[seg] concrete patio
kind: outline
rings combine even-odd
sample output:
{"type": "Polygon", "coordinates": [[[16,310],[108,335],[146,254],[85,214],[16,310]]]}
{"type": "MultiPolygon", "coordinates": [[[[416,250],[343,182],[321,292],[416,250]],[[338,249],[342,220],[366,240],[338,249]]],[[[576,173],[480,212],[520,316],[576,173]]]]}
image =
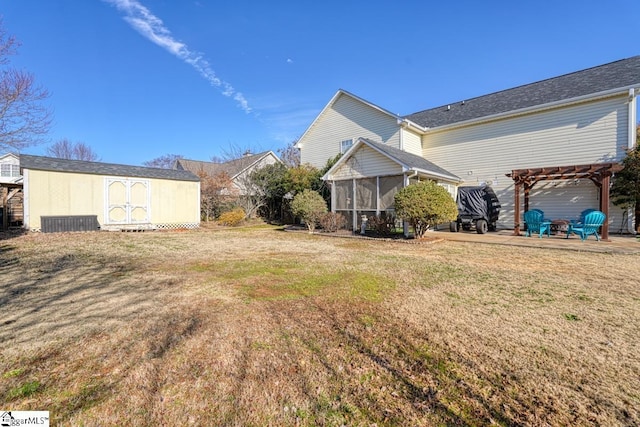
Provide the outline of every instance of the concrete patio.
{"type": "Polygon", "coordinates": [[[640,240],[635,236],[610,234],[608,241],[597,241],[593,235],[586,240],[581,242],[579,236],[573,235],[567,239],[565,233],[548,236],[544,235],[541,239],[537,236],[526,237],[523,231],[521,236],[513,236],[513,230],[501,230],[484,234],[478,234],[474,231],[451,232],[447,230],[436,230],[427,233],[451,241],[462,241],[528,247],[536,247],[554,249],[623,254],[640,254],[640,240]]]}

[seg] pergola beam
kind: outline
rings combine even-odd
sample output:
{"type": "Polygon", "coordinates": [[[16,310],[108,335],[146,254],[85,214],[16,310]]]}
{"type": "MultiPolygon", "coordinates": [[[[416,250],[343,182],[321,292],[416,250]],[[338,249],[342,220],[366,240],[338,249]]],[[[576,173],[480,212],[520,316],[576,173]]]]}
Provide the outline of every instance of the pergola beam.
{"type": "Polygon", "coordinates": [[[608,240],[609,236],[609,207],[610,195],[609,193],[611,176],[623,168],[620,163],[600,163],[584,165],[560,166],[537,168],[517,169],[506,175],[514,180],[515,187],[514,204],[514,235],[520,235],[520,191],[522,186],[524,193],[524,211],[529,210],[529,197],[531,188],[540,181],[570,179],[581,179],[585,178],[591,180],[599,188],[600,194],[600,210],[605,214],[607,219],[602,226],[602,240],[608,240]]]}

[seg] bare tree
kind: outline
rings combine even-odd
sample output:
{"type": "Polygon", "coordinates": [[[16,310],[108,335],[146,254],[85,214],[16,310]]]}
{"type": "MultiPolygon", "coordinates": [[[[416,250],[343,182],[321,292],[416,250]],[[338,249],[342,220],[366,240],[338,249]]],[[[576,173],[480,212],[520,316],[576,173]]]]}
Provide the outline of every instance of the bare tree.
{"type": "Polygon", "coordinates": [[[288,167],[299,167],[301,162],[300,157],[300,149],[296,147],[298,140],[296,139],[288,144],[286,147],[277,150],[279,156],[283,163],[288,167]]]}
{"type": "Polygon", "coordinates": [[[173,169],[175,162],[180,159],[184,159],[184,156],[176,154],[166,154],[148,161],[143,162],[144,166],[157,168],[168,169],[173,169]]]}
{"type": "Polygon", "coordinates": [[[206,221],[213,219],[220,215],[223,211],[227,210],[233,205],[237,198],[237,189],[234,187],[232,179],[224,171],[213,176],[208,175],[205,171],[201,171],[197,174],[201,180],[201,210],[202,218],[206,221]]]}
{"type": "Polygon", "coordinates": [[[47,148],[46,152],[48,156],[64,159],[91,161],[98,161],[99,159],[98,155],[93,150],[93,149],[83,142],[78,142],[74,143],[65,138],[59,141],[47,148]]]}
{"type": "Polygon", "coordinates": [[[254,147],[246,146],[242,146],[235,144],[230,144],[227,148],[223,150],[221,156],[212,156],[211,161],[215,163],[223,163],[244,158],[247,158],[253,154],[263,151],[254,147]]]}
{"type": "MultiPolygon", "coordinates": [[[[249,147],[242,147],[235,145],[230,145],[227,149],[223,151],[223,163],[227,164],[235,185],[238,191],[237,204],[243,208],[247,218],[253,218],[259,215],[268,202],[267,192],[262,181],[258,179],[254,172],[268,165],[260,158],[256,156],[257,152],[253,149],[249,147]]],[[[214,162],[220,158],[211,158],[214,162]]]]}
{"type": "Polygon", "coordinates": [[[0,151],[17,151],[28,146],[44,142],[43,136],[48,133],[51,123],[51,111],[43,102],[50,96],[47,90],[37,85],[32,74],[9,67],[9,56],[16,53],[16,49],[19,44],[14,37],[7,34],[1,20],[0,21],[0,76],[0,151]]]}

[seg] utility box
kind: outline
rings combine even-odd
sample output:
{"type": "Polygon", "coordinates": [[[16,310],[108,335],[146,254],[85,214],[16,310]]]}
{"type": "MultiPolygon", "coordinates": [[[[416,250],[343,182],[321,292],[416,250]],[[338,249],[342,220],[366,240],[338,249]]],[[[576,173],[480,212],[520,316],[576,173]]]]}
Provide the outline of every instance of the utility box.
{"type": "Polygon", "coordinates": [[[101,229],[97,219],[97,215],[85,215],[79,216],[73,215],[75,216],[41,216],[41,231],[46,233],[57,232],[89,231],[97,231],[101,229]]]}

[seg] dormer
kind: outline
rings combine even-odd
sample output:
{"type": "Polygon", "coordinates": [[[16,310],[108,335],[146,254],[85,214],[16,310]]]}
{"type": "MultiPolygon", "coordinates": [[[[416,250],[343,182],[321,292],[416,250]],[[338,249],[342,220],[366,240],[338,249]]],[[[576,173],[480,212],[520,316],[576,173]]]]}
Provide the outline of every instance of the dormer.
{"type": "Polygon", "coordinates": [[[20,164],[19,157],[12,153],[8,153],[0,156],[0,183],[15,183],[21,181],[22,177],[20,173],[20,164]]]}

